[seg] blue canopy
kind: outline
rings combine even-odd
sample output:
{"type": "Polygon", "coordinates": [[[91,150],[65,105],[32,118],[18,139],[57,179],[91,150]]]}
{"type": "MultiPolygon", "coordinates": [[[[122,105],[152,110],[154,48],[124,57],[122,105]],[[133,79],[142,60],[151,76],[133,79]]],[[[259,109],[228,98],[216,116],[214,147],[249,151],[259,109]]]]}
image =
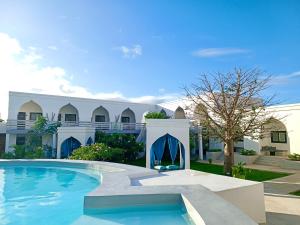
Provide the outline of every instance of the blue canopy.
{"type": "Polygon", "coordinates": [[[157,160],[159,165],[160,164],[164,153],[166,142],[168,142],[168,145],[172,162],[172,164],[174,164],[178,150],[179,145],[180,143],[180,147],[181,151],[180,153],[183,160],[183,168],[184,166],[184,159],[185,157],[184,152],[184,148],[182,144],[174,137],[168,134],[166,134],[158,139],[153,143],[151,148],[150,151],[150,167],[153,168],[154,168],[155,164],[155,160],[157,160]]]}
{"type": "Polygon", "coordinates": [[[168,142],[170,154],[172,162],[172,164],[174,164],[174,160],[175,161],[178,149],[178,140],[170,135],[168,135],[168,142]]]}
{"type": "Polygon", "coordinates": [[[91,137],[89,137],[86,143],[87,146],[89,146],[93,144],[93,141],[91,137]]]}
{"type": "Polygon", "coordinates": [[[80,147],[81,145],[81,143],[76,139],[72,137],[71,137],[67,139],[61,144],[61,158],[66,158],[70,156],[74,149],[76,149],[80,147]]]}

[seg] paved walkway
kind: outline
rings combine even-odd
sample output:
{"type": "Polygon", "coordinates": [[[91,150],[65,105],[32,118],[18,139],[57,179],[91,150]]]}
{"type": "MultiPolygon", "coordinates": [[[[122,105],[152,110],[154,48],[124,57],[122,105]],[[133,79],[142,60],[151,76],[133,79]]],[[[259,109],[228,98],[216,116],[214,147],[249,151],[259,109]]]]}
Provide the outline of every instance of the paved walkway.
{"type": "Polygon", "coordinates": [[[264,182],[265,198],[266,215],[267,219],[267,225],[300,225],[300,197],[289,195],[289,193],[300,189],[300,171],[283,170],[283,169],[272,167],[267,167],[272,171],[284,172],[295,173],[292,175],[264,182]]]}

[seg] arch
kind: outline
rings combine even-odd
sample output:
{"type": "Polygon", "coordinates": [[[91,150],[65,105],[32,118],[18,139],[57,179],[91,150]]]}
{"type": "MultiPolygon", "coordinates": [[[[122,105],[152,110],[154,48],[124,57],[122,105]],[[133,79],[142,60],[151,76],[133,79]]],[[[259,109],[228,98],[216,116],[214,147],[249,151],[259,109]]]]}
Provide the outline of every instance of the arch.
{"type": "Polygon", "coordinates": [[[101,106],[97,108],[93,111],[92,116],[92,122],[108,122],[110,121],[109,114],[108,110],[102,106],[101,106]]]}
{"type": "Polygon", "coordinates": [[[268,121],[263,127],[263,128],[260,141],[261,148],[267,151],[268,151],[269,147],[273,147],[277,151],[283,151],[287,153],[291,150],[290,149],[289,138],[287,129],[284,123],[278,119],[277,119],[273,117],[268,120],[268,121]]]}
{"type": "Polygon", "coordinates": [[[74,150],[80,147],[81,145],[81,144],[76,138],[72,137],[71,137],[67,139],[62,142],[61,147],[61,158],[67,158],[72,154],[73,150],[74,150]]]}
{"type": "Polygon", "coordinates": [[[161,113],[165,115],[166,117],[167,115],[167,114],[165,110],[163,109],[161,109],[160,112],[161,113]]]}
{"type": "Polygon", "coordinates": [[[136,123],[135,113],[129,108],[128,108],[124,110],[121,115],[121,122],[124,123],[136,123]]]}
{"type": "Polygon", "coordinates": [[[77,108],[70,103],[68,103],[60,108],[58,115],[58,121],[60,121],[70,123],[78,123],[79,119],[79,113],[77,108]]]}
{"type": "Polygon", "coordinates": [[[93,144],[93,140],[92,137],[89,137],[86,143],[87,146],[89,146],[93,144]]]}
{"type": "Polygon", "coordinates": [[[185,149],[183,145],[178,139],[171,135],[167,133],[154,141],[150,149],[150,168],[154,168],[155,162],[156,160],[160,165],[167,144],[167,148],[168,147],[171,159],[173,165],[179,150],[180,158],[182,159],[181,162],[180,168],[184,168],[185,164],[185,149]]]}
{"type": "Polygon", "coordinates": [[[38,117],[43,115],[43,111],[41,106],[37,103],[32,100],[29,101],[23,104],[20,108],[18,112],[17,119],[20,120],[36,120],[38,117]]]}
{"type": "Polygon", "coordinates": [[[182,109],[179,105],[179,108],[178,106],[174,113],[174,119],[186,119],[185,113],[183,109],[183,107],[182,109]]]}

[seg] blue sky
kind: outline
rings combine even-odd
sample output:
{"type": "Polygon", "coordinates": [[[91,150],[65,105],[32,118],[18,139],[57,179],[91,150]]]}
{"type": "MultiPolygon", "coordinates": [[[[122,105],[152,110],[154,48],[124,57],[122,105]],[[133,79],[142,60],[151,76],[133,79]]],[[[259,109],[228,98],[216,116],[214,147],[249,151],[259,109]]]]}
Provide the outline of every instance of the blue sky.
{"type": "MultiPolygon", "coordinates": [[[[145,95],[149,101],[163,101],[182,92],[182,87],[195,81],[198,74],[209,72],[231,70],[235,67],[253,68],[258,67],[277,77],[276,82],[273,82],[270,92],[276,92],[280,100],[285,103],[300,102],[300,1],[284,0],[262,1],[258,0],[240,1],[165,1],[161,0],[111,1],[40,1],[34,0],[4,1],[0,0],[0,33],[5,34],[5,38],[17,41],[20,49],[18,57],[32,56],[30,63],[39,68],[59,68],[63,70],[63,82],[67,82],[68,88],[62,88],[62,94],[78,94],[75,88],[82,88],[90,94],[101,97],[113,93],[118,96],[135,99],[145,95]]],[[[44,90],[37,85],[31,88],[33,92],[51,93],[51,88],[44,90]]],[[[19,75],[31,79],[30,75],[20,73],[19,75]]],[[[59,94],[57,90],[52,94],[59,94]]]]}

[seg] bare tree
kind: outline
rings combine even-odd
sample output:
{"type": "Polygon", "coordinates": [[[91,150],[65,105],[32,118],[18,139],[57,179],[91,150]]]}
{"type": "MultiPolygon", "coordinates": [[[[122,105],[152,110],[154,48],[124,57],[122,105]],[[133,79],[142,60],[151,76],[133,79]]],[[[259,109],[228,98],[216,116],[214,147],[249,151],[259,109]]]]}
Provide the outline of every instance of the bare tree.
{"type": "Polygon", "coordinates": [[[225,143],[224,152],[224,173],[231,174],[233,163],[234,165],[234,141],[244,136],[248,136],[254,138],[258,138],[262,133],[262,129],[269,120],[271,116],[266,113],[265,108],[270,105],[274,96],[268,97],[263,97],[263,92],[268,86],[271,77],[266,75],[258,69],[242,70],[244,69],[236,69],[232,72],[226,73],[203,74],[199,78],[198,82],[185,89],[188,100],[190,100],[194,109],[195,118],[200,121],[201,125],[208,129],[210,135],[220,138],[225,143]]]}

